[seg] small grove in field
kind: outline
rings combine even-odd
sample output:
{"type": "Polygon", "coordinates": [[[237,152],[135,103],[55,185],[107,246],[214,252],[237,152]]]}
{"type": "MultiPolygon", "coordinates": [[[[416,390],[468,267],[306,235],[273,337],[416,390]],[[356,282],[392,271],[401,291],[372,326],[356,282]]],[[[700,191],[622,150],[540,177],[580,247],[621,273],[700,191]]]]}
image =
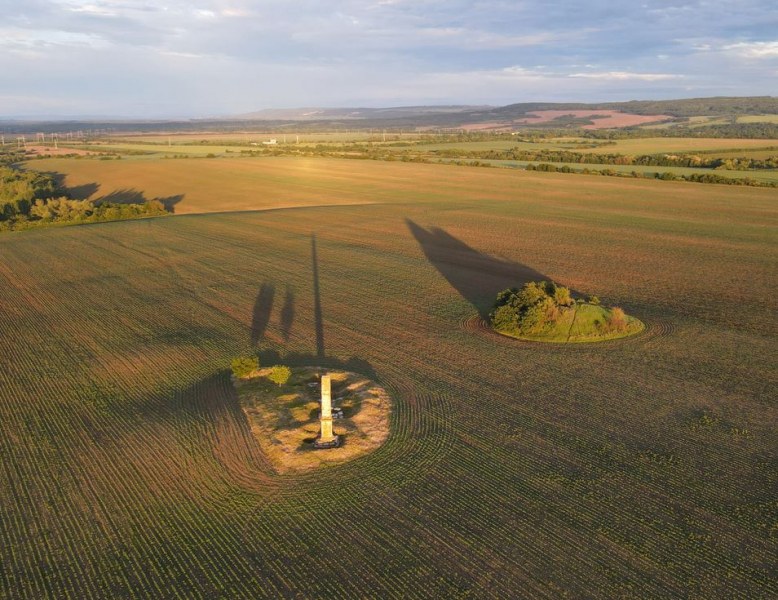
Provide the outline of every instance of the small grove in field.
{"type": "Polygon", "coordinates": [[[143,217],[164,215],[168,212],[161,202],[154,200],[138,203],[97,202],[89,200],[78,200],[69,198],[66,190],[60,189],[52,176],[43,173],[22,171],[8,166],[0,166],[0,232],[5,231],[26,229],[43,226],[121,220],[143,217]]]}
{"type": "Polygon", "coordinates": [[[573,299],[570,290],[551,281],[527,282],[521,289],[515,288],[506,289],[498,294],[494,310],[491,316],[493,328],[500,333],[518,338],[554,342],[577,342],[598,341],[626,337],[644,330],[643,322],[628,315],[619,307],[608,308],[601,306],[597,298],[593,297],[587,302],[573,299]]]}
{"type": "MultiPolygon", "coordinates": [[[[248,378],[259,373],[260,366],[258,357],[236,357],[231,362],[231,370],[235,380],[248,378]]],[[[290,378],[292,373],[290,368],[284,365],[275,365],[263,371],[267,379],[275,383],[279,386],[286,384],[290,378]]]]}
{"type": "Polygon", "coordinates": [[[240,405],[249,423],[252,432],[262,450],[278,472],[304,471],[325,465],[342,463],[375,450],[388,438],[389,428],[390,397],[384,389],[363,375],[345,371],[328,371],[332,382],[333,407],[342,409],[343,418],[336,419],[333,424],[334,431],[343,441],[340,447],[317,451],[312,444],[319,432],[320,391],[319,382],[321,369],[314,367],[299,367],[277,366],[255,370],[235,381],[240,405]]]}

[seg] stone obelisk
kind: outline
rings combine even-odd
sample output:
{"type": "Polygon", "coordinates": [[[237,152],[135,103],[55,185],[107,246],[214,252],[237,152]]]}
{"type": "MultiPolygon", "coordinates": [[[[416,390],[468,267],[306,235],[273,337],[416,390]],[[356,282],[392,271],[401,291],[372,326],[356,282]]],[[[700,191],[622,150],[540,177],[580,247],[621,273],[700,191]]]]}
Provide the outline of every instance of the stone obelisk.
{"type": "Polygon", "coordinates": [[[320,418],[321,432],[315,443],[316,448],[328,448],[337,446],[339,442],[339,436],[333,434],[333,425],[331,395],[331,379],[329,375],[322,375],[321,380],[321,414],[320,418]]]}

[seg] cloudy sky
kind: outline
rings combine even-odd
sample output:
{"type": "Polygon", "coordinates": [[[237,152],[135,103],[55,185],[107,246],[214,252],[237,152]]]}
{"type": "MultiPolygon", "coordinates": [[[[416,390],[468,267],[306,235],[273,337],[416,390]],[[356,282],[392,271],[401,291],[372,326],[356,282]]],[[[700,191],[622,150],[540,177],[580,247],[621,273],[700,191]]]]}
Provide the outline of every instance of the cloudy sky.
{"type": "Polygon", "coordinates": [[[528,101],[604,101],[722,95],[778,95],[778,3],[774,0],[685,1],[535,0],[123,0],[0,0],[0,116],[108,116],[153,117],[226,115],[267,108],[321,106],[392,106],[430,104],[505,104],[528,101]]]}

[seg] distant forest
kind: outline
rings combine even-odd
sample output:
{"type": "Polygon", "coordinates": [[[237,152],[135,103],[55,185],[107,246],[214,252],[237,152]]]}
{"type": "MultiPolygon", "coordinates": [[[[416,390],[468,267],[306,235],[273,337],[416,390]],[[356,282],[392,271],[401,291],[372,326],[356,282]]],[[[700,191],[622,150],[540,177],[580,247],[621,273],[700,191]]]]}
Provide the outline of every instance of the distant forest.
{"type": "MultiPolygon", "coordinates": [[[[778,97],[762,96],[758,97],[724,97],[596,103],[554,103],[548,102],[520,103],[499,107],[462,107],[458,112],[442,106],[437,113],[433,107],[419,107],[393,111],[404,116],[388,118],[380,115],[393,112],[385,109],[364,109],[365,118],[347,118],[329,117],[318,121],[282,119],[265,120],[241,118],[173,120],[161,121],[141,120],[20,122],[16,121],[0,121],[0,133],[8,134],[21,131],[54,133],[81,130],[97,135],[118,131],[176,132],[205,131],[238,131],[259,127],[268,131],[288,131],[290,127],[297,131],[318,131],[351,129],[384,128],[392,130],[426,127],[455,129],[467,123],[501,122],[522,118],[536,111],[549,110],[618,110],[640,115],[666,115],[680,120],[695,116],[734,117],[740,115],[778,115],[778,97]]],[[[766,137],[762,123],[742,124],[735,123],[685,128],[681,120],[679,125],[663,130],[649,130],[657,136],[698,135],[708,137],[766,137]]],[[[554,121],[541,124],[522,125],[521,129],[545,128],[562,126],[573,128],[590,123],[588,119],[574,118],[567,121],[554,121]]]]}
{"type": "Polygon", "coordinates": [[[501,118],[517,118],[536,111],[549,110],[616,110],[641,115],[667,115],[675,117],[752,115],[761,114],[778,114],[778,97],[763,96],[761,97],[722,97],[667,100],[654,100],[588,104],[582,103],[525,103],[513,104],[485,112],[501,118]]]}
{"type": "Polygon", "coordinates": [[[584,137],[596,139],[606,139],[610,140],[630,138],[667,137],[752,139],[778,139],[778,123],[759,122],[757,123],[726,123],[706,125],[688,126],[682,123],[667,128],[657,129],[628,128],[614,129],[585,130],[580,134],[584,137]]]}

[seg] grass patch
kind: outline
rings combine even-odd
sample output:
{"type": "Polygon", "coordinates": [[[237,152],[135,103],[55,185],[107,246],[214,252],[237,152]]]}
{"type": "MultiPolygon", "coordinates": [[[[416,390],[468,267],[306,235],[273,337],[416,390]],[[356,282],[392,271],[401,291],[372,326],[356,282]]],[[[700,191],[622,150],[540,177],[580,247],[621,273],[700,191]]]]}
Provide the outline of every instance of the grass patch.
{"type": "Polygon", "coordinates": [[[518,335],[496,330],[499,334],[518,339],[533,341],[559,343],[589,343],[624,338],[634,335],[644,330],[645,326],[638,318],[627,315],[625,326],[621,329],[609,328],[608,323],[611,318],[612,309],[587,303],[577,303],[570,308],[563,311],[559,319],[544,332],[534,335],[518,335]]]}
{"type": "Polygon", "coordinates": [[[324,450],[315,450],[312,443],[319,432],[320,389],[318,383],[321,369],[310,367],[292,368],[292,375],[286,384],[279,386],[269,381],[270,368],[260,369],[250,378],[236,380],[236,387],[240,405],[249,422],[253,435],[278,472],[307,471],[318,467],[346,462],[376,449],[388,438],[389,429],[390,397],[385,390],[364,376],[346,371],[328,371],[332,379],[333,408],[341,408],[345,418],[334,420],[333,427],[335,434],[341,436],[342,442],[340,447],[324,450]]]}

